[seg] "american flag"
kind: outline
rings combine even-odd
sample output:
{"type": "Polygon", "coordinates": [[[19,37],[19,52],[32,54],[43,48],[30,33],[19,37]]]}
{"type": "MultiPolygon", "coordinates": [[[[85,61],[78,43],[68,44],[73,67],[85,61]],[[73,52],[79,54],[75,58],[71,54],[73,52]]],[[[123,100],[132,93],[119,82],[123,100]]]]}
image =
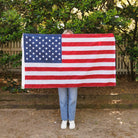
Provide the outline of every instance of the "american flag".
{"type": "Polygon", "coordinates": [[[95,87],[112,86],[116,86],[116,81],[115,58],[115,39],[113,34],[55,34],[23,34],[22,39],[22,88],[51,88],[74,87],[95,87]]]}

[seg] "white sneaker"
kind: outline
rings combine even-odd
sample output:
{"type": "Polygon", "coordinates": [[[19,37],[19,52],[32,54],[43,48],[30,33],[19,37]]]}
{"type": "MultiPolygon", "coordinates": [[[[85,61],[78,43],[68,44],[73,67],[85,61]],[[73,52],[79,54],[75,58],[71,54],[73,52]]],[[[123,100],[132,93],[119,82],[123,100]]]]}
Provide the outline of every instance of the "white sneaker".
{"type": "Polygon", "coordinates": [[[75,129],[75,122],[73,121],[69,121],[69,128],[71,129],[75,129]]]}
{"type": "Polygon", "coordinates": [[[61,129],[66,129],[67,127],[67,121],[66,120],[62,120],[61,125],[61,129]]]}

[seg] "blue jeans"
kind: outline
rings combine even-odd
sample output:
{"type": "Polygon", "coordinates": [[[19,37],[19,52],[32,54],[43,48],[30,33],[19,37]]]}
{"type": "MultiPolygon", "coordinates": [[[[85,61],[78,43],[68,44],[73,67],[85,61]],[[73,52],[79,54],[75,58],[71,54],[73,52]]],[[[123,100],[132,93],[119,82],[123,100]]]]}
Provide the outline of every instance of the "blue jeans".
{"type": "Polygon", "coordinates": [[[76,107],[77,101],[77,88],[58,88],[59,98],[60,107],[61,115],[61,119],[64,120],[68,120],[70,121],[75,120],[76,107]]]}

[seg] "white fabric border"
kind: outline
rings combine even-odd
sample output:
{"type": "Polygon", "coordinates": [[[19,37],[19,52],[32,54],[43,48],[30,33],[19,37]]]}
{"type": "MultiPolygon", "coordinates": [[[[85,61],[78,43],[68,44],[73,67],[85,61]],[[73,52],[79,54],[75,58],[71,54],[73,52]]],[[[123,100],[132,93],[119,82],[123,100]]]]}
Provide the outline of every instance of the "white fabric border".
{"type": "Polygon", "coordinates": [[[99,67],[106,66],[115,66],[115,62],[104,62],[90,63],[53,63],[55,64],[51,63],[34,63],[30,62],[32,63],[25,63],[25,67],[58,67],[56,68],[60,67],[58,68],[65,67],[98,67],[101,66],[99,67]]]}
{"type": "Polygon", "coordinates": [[[96,51],[105,50],[115,50],[115,46],[114,45],[112,46],[75,46],[77,47],[73,46],[62,46],[62,51],[89,51],[98,50],[96,51]]]}
{"type": "Polygon", "coordinates": [[[62,59],[97,59],[106,58],[104,59],[109,58],[115,58],[115,54],[99,54],[95,55],[68,55],[70,56],[66,55],[62,55],[62,59]]]}
{"type": "Polygon", "coordinates": [[[80,37],[76,38],[64,38],[63,36],[62,41],[63,42],[81,42],[79,43],[84,42],[97,42],[101,41],[104,42],[109,41],[107,42],[115,41],[114,37],[109,37],[95,38],[78,38],[80,37]]]}
{"type": "Polygon", "coordinates": [[[25,73],[26,77],[27,75],[36,76],[42,75],[43,76],[52,76],[50,75],[55,76],[63,76],[67,75],[65,76],[80,75],[93,75],[104,74],[102,75],[116,74],[115,70],[104,70],[100,69],[102,70],[92,71],[26,71],[25,73]]]}
{"type": "Polygon", "coordinates": [[[26,84],[72,84],[87,83],[107,83],[111,82],[115,83],[116,82],[115,78],[110,78],[112,79],[107,78],[109,79],[80,79],[76,80],[78,79],[72,80],[42,80],[44,81],[40,80],[25,80],[26,84]]]}
{"type": "Polygon", "coordinates": [[[25,81],[25,70],[24,57],[24,35],[22,35],[21,43],[22,51],[22,89],[24,89],[25,81]]]}

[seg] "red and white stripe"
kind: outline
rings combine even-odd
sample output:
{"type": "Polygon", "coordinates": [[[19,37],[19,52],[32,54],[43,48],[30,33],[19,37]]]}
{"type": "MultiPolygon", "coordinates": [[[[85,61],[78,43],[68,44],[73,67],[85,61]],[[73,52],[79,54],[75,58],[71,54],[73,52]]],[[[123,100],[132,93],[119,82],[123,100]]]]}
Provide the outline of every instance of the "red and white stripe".
{"type": "Polygon", "coordinates": [[[48,88],[69,87],[92,87],[97,86],[95,87],[110,86],[115,86],[116,84],[115,58],[115,39],[113,34],[63,34],[62,37],[62,63],[23,63],[22,72],[23,70],[22,77],[22,87],[25,88],[48,88]]]}

